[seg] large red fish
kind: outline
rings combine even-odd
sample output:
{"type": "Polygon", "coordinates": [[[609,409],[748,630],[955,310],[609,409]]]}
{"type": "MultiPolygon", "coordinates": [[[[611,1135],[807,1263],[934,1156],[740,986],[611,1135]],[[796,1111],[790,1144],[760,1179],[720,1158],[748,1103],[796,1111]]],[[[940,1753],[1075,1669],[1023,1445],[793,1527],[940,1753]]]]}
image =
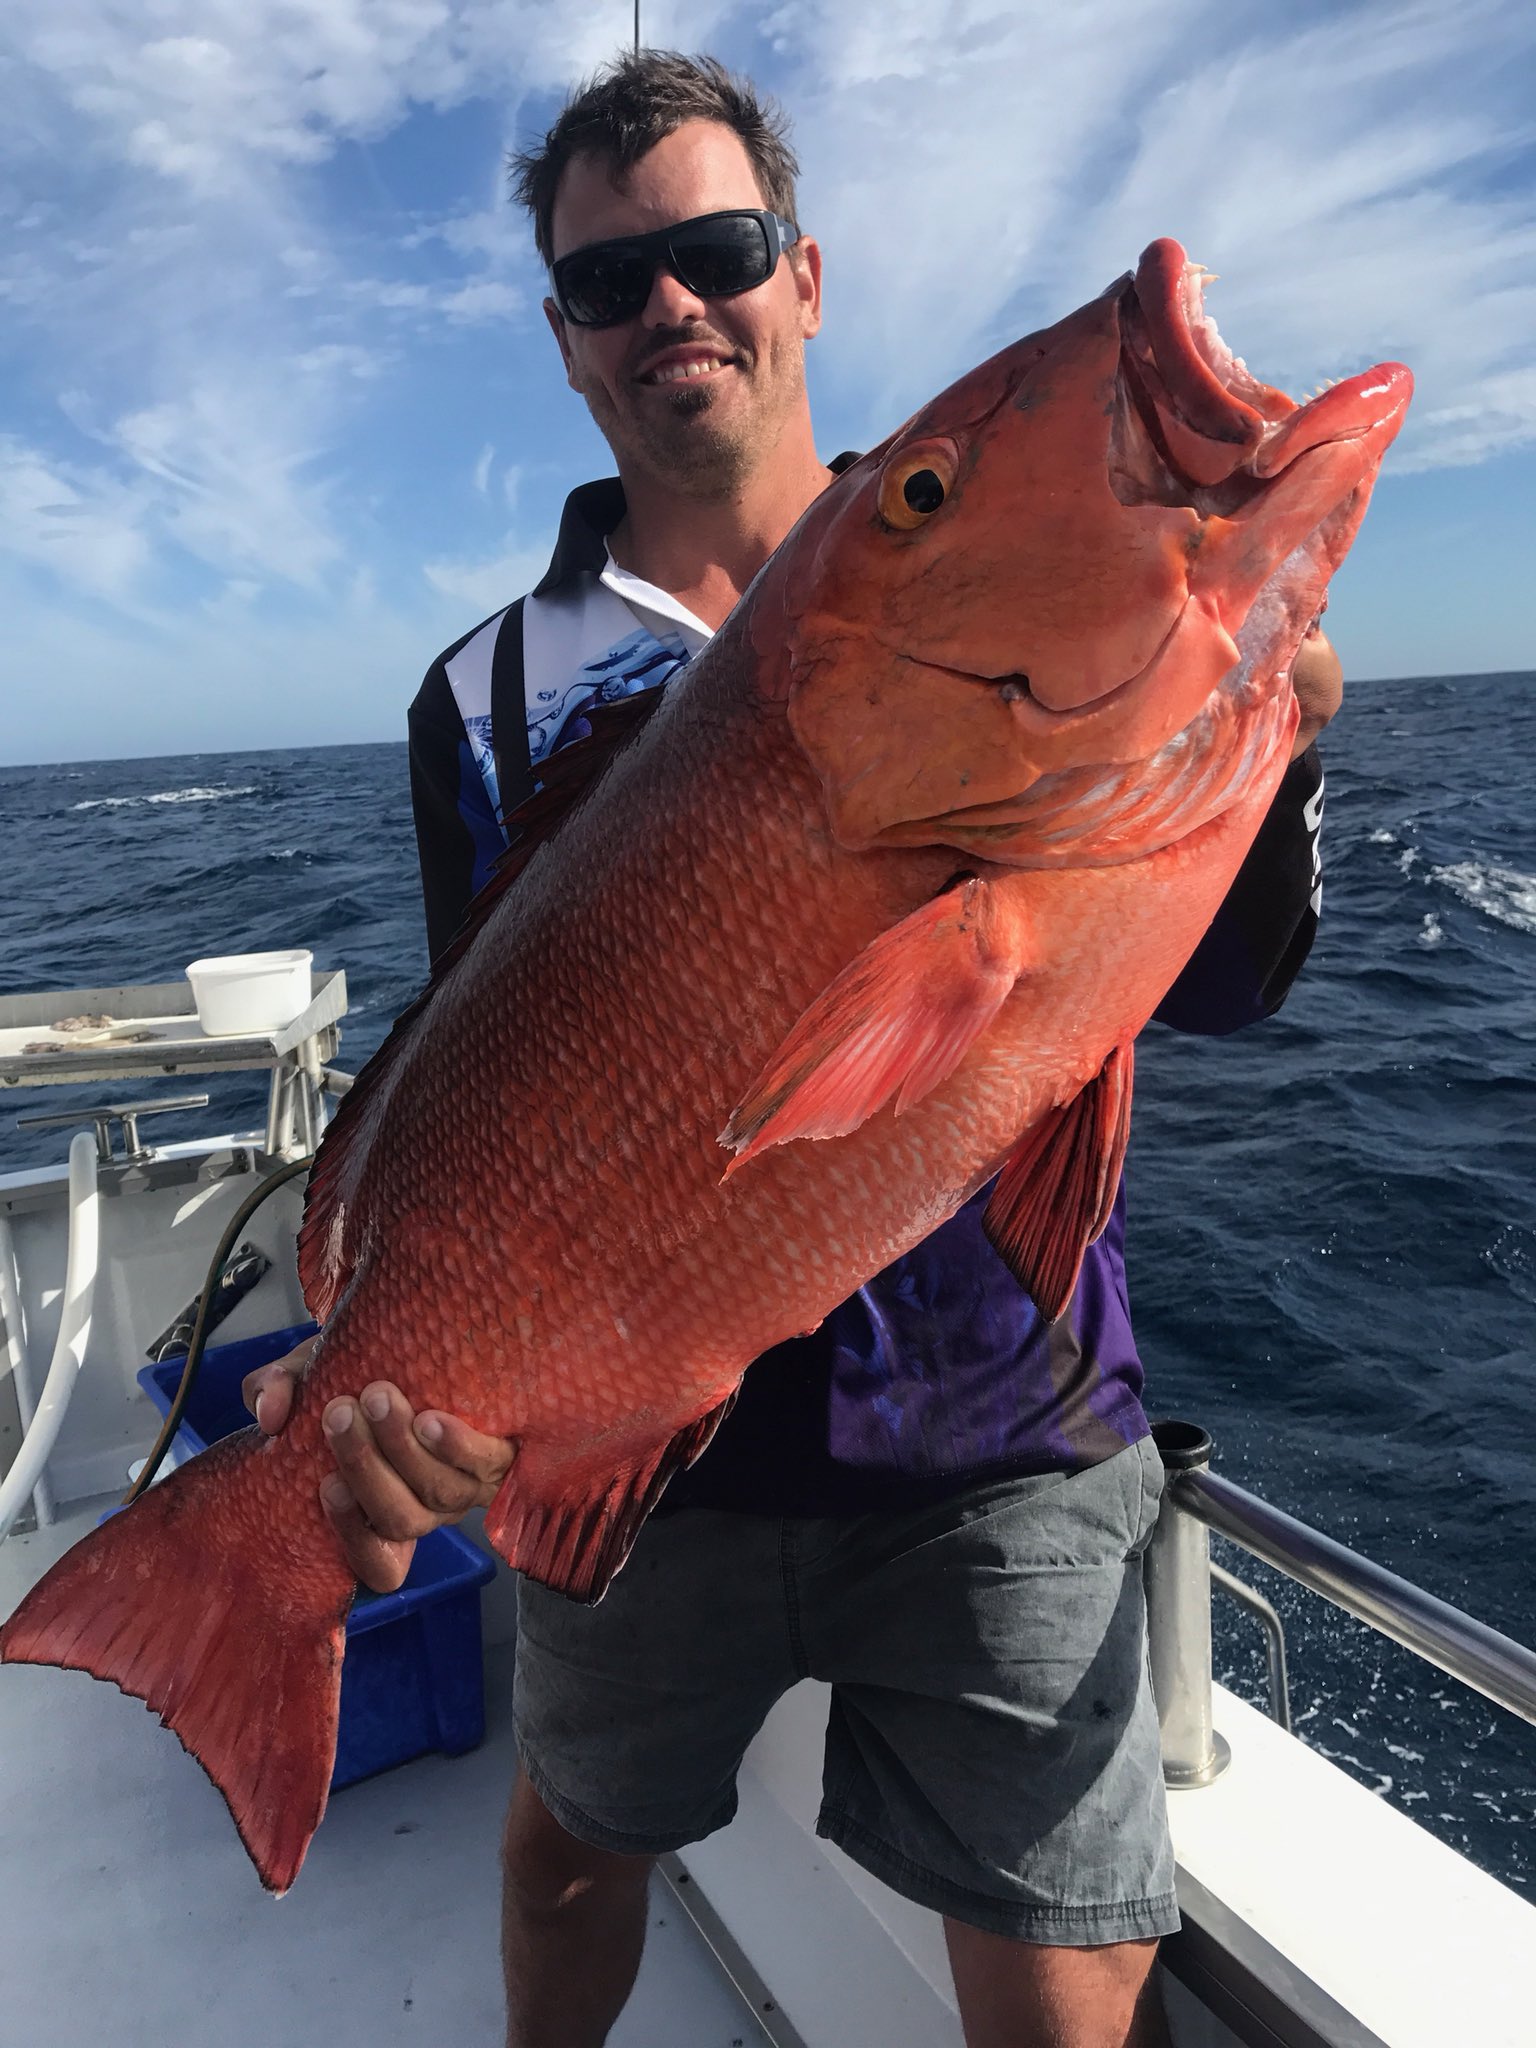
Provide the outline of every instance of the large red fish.
{"type": "Polygon", "coordinates": [[[1407,371],[1388,364],[1299,407],[1234,361],[1202,310],[1202,274],[1164,240],[1102,297],[974,370],[826,490],[775,554],[720,632],[561,823],[547,817],[480,901],[474,928],[347,1097],[313,1171],[300,1252],[304,1291],[325,1333],[285,1434],[218,1445],[81,1543],[33,1591],[0,1636],[4,1657],[83,1668],[147,1700],[218,1783],[266,1885],[288,1887],[326,1804],[351,1580],[317,1502],[324,1403],[385,1372],[417,1407],[443,1407],[521,1445],[486,1527],[507,1562],[581,1599],[600,1596],[671,1471],[706,1444],[751,1359],[820,1318],[1002,1172],[988,1217],[995,1242],[1047,1314],[1058,1313],[1113,1199],[1128,1127],[1132,1042],[1208,926],[1274,794],[1297,721],[1287,668],[1352,538],[1412,388],[1407,371]]]}

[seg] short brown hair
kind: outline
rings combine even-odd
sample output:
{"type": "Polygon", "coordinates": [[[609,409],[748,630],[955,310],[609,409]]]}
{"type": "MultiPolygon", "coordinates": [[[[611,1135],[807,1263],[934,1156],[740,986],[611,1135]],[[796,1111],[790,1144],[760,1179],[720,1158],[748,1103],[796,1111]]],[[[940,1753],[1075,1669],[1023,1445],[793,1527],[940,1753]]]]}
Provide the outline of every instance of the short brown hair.
{"type": "Polygon", "coordinates": [[[751,161],[767,209],[795,222],[797,161],[788,141],[788,119],[780,107],[710,56],[690,57],[674,51],[644,49],[624,53],[579,86],[541,142],[513,154],[509,161],[514,198],[532,215],[537,250],[547,267],[553,260],[552,216],[560,179],[572,158],[586,154],[603,162],[619,181],[659,142],[688,120],[718,121],[739,136],[751,161]]]}

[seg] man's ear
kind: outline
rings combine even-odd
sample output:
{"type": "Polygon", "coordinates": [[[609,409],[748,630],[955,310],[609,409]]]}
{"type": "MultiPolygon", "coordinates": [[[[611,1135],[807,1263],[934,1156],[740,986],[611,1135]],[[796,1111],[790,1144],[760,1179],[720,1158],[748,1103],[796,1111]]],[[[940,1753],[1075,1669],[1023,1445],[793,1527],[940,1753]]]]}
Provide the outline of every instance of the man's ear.
{"type": "Polygon", "coordinates": [[[801,307],[801,326],[803,338],[809,339],[818,333],[821,323],[822,260],[819,245],[813,238],[802,236],[789,250],[790,268],[801,307]]]}
{"type": "Polygon", "coordinates": [[[572,389],[580,392],[582,387],[574,367],[568,337],[566,322],[552,298],[546,296],[542,302],[545,315],[557,342],[565,369],[568,383],[572,389]]]}

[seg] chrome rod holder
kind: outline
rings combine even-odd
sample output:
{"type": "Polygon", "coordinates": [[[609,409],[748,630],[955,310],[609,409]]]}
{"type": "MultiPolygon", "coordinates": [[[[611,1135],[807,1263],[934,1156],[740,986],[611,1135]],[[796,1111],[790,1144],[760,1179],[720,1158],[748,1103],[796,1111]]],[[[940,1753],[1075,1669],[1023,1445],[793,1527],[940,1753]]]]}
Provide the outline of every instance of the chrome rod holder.
{"type": "MultiPolygon", "coordinates": [[[[1169,1789],[1190,1789],[1210,1784],[1230,1763],[1230,1747],[1212,1724],[1211,1570],[1208,1532],[1202,1523],[1179,1510],[1171,1483],[1144,1562],[1150,1670],[1161,1730],[1164,1780],[1169,1789]]],[[[1154,1425],[1153,1438],[1169,1476],[1208,1469],[1213,1448],[1211,1437],[1196,1425],[1171,1420],[1154,1425]]]]}
{"type": "Polygon", "coordinates": [[[1244,1608],[1258,1621],[1265,1638],[1271,1718],[1288,1733],[1293,1732],[1286,1645],[1283,1622],[1273,1604],[1245,1582],[1213,1562],[1210,1568],[1213,1588],[1222,1591],[1244,1608]]]}
{"type": "Polygon", "coordinates": [[[137,1120],[144,1116],[208,1107],[209,1097],[205,1092],[161,1099],[101,1105],[71,1111],[28,1113],[13,1119],[18,1129],[43,1129],[94,1125],[98,1164],[139,1163],[150,1155],[140,1138],[137,1120]],[[114,1118],[122,1125],[124,1149],[120,1163],[112,1149],[111,1128],[114,1118]]]}
{"type": "Polygon", "coordinates": [[[1505,1709],[1536,1726],[1536,1650],[1517,1642],[1201,1466],[1170,1468],[1170,1493],[1179,1507],[1178,1521],[1198,1520],[1255,1556],[1505,1709]]]}

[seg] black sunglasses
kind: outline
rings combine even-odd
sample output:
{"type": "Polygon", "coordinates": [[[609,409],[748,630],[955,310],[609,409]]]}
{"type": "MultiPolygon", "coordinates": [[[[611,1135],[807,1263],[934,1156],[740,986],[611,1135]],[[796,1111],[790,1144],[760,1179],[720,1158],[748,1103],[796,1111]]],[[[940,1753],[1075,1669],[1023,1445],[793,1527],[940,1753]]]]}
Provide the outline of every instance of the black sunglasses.
{"type": "Polygon", "coordinates": [[[649,299],[656,271],[662,262],[685,288],[703,298],[735,296],[763,284],[773,273],[783,252],[799,239],[799,230],[790,222],[768,211],[734,210],[701,215],[656,231],[591,244],[557,259],[551,267],[553,294],[561,314],[574,325],[597,328],[615,325],[640,315],[649,299]]]}

